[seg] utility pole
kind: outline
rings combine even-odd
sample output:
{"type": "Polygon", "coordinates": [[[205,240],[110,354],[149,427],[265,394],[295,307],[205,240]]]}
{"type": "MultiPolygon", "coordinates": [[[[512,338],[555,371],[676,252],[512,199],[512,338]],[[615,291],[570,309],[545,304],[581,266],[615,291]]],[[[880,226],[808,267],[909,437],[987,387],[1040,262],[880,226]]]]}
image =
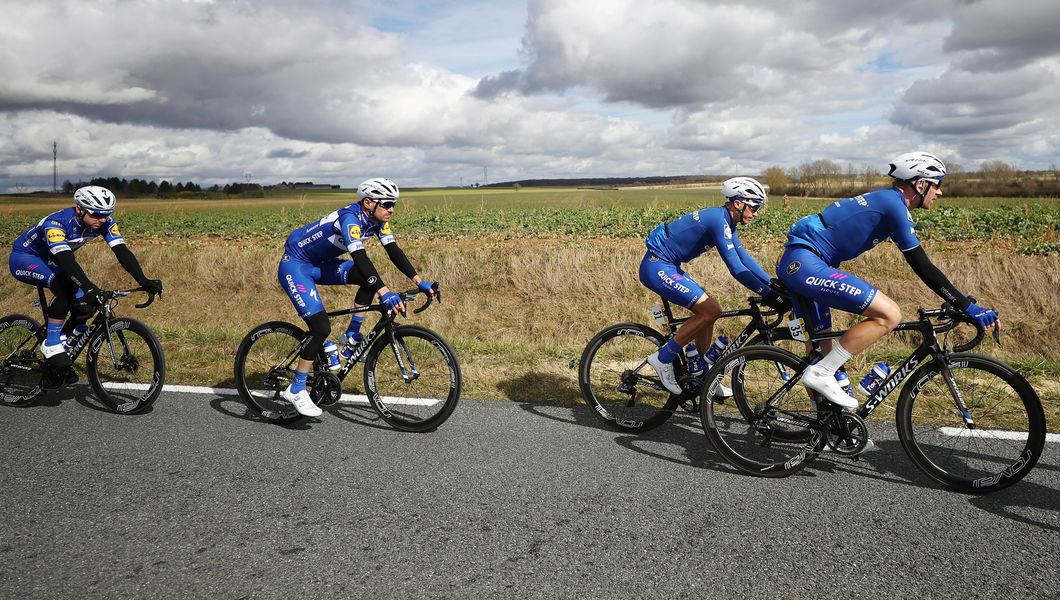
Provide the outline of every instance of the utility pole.
{"type": "Polygon", "coordinates": [[[53,193],[58,193],[57,184],[57,141],[53,141],[53,193]]]}
{"type": "Polygon", "coordinates": [[[484,186],[487,182],[488,178],[487,177],[487,166],[483,165],[483,184],[484,186]]]}

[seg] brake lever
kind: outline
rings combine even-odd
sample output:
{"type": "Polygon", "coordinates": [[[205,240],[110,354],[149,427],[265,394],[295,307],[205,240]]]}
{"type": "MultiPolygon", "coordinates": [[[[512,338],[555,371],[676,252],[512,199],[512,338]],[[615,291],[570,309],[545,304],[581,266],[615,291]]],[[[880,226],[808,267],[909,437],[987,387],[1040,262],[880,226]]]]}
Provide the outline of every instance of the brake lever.
{"type": "Polygon", "coordinates": [[[1000,327],[999,323],[995,322],[992,334],[993,338],[998,345],[1001,346],[1000,335],[1000,327]]]}

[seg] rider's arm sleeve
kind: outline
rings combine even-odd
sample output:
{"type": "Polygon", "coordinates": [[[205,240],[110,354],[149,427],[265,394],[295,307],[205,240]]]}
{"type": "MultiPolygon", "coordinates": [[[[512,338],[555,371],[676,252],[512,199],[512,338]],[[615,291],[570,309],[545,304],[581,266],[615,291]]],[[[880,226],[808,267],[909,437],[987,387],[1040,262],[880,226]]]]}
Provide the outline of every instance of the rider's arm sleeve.
{"type": "Polygon", "coordinates": [[[52,254],[56,261],[62,269],[71,279],[77,286],[83,290],[98,288],[95,284],[90,281],[85,273],[74,257],[74,252],[70,250],[66,250],[52,254]]]}
{"type": "Polygon", "coordinates": [[[959,310],[964,310],[971,303],[931,261],[922,246],[917,246],[903,252],[903,255],[913,270],[930,289],[959,310]]]}
{"type": "Polygon", "coordinates": [[[369,288],[374,293],[385,286],[372,262],[368,256],[366,251],[363,247],[352,252],[351,255],[354,265],[360,274],[365,286],[369,288]]]}
{"type": "Polygon", "coordinates": [[[113,251],[122,267],[131,275],[133,276],[136,281],[142,285],[146,278],[138,261],[133,253],[128,248],[126,244],[120,243],[111,247],[113,251]]]}
{"type": "Polygon", "coordinates": [[[417,272],[405,254],[396,243],[384,244],[384,248],[393,264],[405,275],[411,280],[416,276],[417,272]]]}

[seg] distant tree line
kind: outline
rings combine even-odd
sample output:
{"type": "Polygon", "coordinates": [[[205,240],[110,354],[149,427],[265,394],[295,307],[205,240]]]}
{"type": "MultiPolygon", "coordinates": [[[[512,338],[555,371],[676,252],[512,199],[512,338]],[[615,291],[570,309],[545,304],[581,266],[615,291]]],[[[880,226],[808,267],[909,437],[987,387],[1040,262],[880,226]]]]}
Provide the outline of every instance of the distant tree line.
{"type": "Polygon", "coordinates": [[[263,189],[260,184],[252,183],[233,183],[222,186],[216,184],[212,186],[204,188],[190,181],[182,183],[173,184],[167,180],[157,183],[136,178],[128,180],[123,178],[111,177],[109,178],[95,178],[87,182],[79,181],[75,183],[67,180],[63,183],[62,191],[67,194],[71,194],[80,187],[94,185],[105,187],[117,195],[126,197],[135,196],[147,196],[151,195],[161,197],[193,196],[214,197],[221,195],[235,195],[255,197],[263,197],[263,189]]]}
{"type": "MultiPolygon", "coordinates": [[[[761,182],[768,186],[770,194],[811,197],[848,197],[889,185],[890,179],[885,172],[871,166],[855,167],[851,165],[844,166],[831,161],[819,160],[787,169],[777,166],[768,167],[760,176],[761,182]]],[[[961,164],[951,163],[947,165],[948,173],[944,181],[943,194],[954,197],[1060,197],[1060,174],[1054,164],[1048,171],[1021,171],[1001,161],[981,162],[977,171],[967,171],[961,164]]]]}

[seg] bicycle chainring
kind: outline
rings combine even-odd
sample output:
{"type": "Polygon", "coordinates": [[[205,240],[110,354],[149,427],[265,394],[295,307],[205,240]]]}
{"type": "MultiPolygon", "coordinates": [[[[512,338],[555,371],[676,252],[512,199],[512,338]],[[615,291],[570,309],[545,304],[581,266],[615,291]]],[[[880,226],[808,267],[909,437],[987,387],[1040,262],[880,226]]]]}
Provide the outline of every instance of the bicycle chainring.
{"type": "Polygon", "coordinates": [[[314,374],[313,381],[311,386],[310,395],[314,402],[319,406],[329,406],[335,404],[341,398],[342,392],[342,382],[334,373],[328,372],[314,374]]]}
{"type": "Polygon", "coordinates": [[[864,450],[869,440],[867,425],[862,418],[853,413],[843,411],[830,424],[826,441],[829,447],[836,453],[843,456],[856,456],[864,450]]]}

